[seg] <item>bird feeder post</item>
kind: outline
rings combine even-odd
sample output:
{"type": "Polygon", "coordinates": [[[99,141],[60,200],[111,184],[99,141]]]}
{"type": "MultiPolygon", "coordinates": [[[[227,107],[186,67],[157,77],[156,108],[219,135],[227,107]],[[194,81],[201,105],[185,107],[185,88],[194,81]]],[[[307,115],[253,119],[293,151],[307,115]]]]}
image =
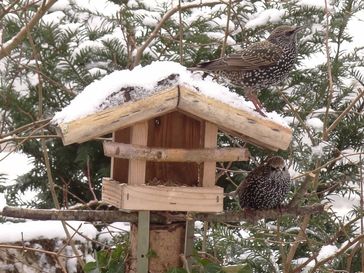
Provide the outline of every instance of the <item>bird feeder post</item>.
{"type": "MultiPolygon", "coordinates": [[[[204,122],[205,126],[204,139],[204,148],[216,148],[217,144],[217,135],[218,129],[216,125],[206,121],[204,122]]],[[[205,161],[204,163],[203,170],[202,185],[203,187],[214,186],[215,184],[216,161],[205,161]]]]}
{"type": "MultiPolygon", "coordinates": [[[[137,238],[137,242],[136,253],[137,257],[136,271],[139,273],[148,273],[148,264],[149,240],[150,218],[150,211],[138,211],[138,223],[137,227],[133,225],[134,230],[136,228],[137,238]]],[[[146,171],[146,160],[131,159],[129,163],[129,167],[128,184],[133,185],[141,185],[145,183],[146,171]]],[[[142,145],[146,146],[148,138],[148,121],[143,121],[132,126],[130,139],[131,144],[142,145]]]]}

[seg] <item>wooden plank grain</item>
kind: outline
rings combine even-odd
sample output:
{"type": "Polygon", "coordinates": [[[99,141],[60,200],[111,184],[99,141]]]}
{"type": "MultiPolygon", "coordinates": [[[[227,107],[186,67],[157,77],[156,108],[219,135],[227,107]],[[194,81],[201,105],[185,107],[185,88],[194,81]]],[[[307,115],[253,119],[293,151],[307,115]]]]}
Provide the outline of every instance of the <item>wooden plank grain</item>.
{"type": "Polygon", "coordinates": [[[176,108],[178,100],[178,95],[177,86],[163,91],[137,101],[130,101],[119,106],[104,110],[70,122],[62,123],[57,126],[60,128],[62,138],[64,145],[75,143],[81,143],[99,136],[107,134],[120,129],[128,127],[134,124],[169,112],[176,108]]]}
{"type": "MultiPolygon", "coordinates": [[[[128,184],[133,185],[138,185],[143,184],[145,183],[146,171],[146,160],[138,159],[131,159],[129,162],[128,184]]],[[[147,145],[148,133],[148,123],[147,121],[143,121],[132,126],[131,131],[131,137],[130,139],[132,144],[143,145],[147,145]]]]}
{"type": "Polygon", "coordinates": [[[169,211],[184,211],[207,212],[219,212],[223,211],[223,189],[217,186],[211,187],[178,187],[160,186],[136,185],[120,184],[122,191],[122,208],[129,210],[146,210],[169,211]]]}
{"type": "MultiPolygon", "coordinates": [[[[202,185],[203,187],[214,186],[215,184],[216,170],[216,161],[212,158],[203,162],[203,170],[202,185]]],[[[209,122],[205,122],[204,148],[215,148],[217,145],[217,135],[218,129],[216,125],[209,122]]]]}
{"type": "Polygon", "coordinates": [[[160,162],[195,162],[200,163],[204,161],[217,161],[221,162],[232,161],[245,161],[249,160],[249,150],[245,148],[216,148],[194,149],[163,148],[153,148],[140,145],[136,145],[112,142],[110,140],[103,143],[104,152],[105,156],[118,158],[135,159],[160,162]]]}
{"type": "Polygon", "coordinates": [[[220,128],[229,132],[233,132],[238,136],[253,144],[273,150],[283,149],[283,150],[287,149],[291,142],[292,136],[292,130],[271,119],[262,117],[245,110],[236,108],[228,104],[187,88],[181,86],[180,91],[180,97],[178,107],[182,111],[215,124],[220,128]]]}

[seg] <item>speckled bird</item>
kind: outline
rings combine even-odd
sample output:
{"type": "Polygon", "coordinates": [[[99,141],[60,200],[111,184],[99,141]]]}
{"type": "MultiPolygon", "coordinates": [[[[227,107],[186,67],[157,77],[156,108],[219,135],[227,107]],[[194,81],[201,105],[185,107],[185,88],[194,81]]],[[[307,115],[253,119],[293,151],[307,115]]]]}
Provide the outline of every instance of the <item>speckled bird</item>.
{"type": "Polygon", "coordinates": [[[246,97],[252,102],[259,113],[265,116],[261,109],[262,105],[256,95],[256,91],[276,84],[284,80],[292,69],[295,63],[297,56],[297,33],[302,27],[283,25],[275,28],[266,40],[254,43],[239,52],[217,59],[198,64],[193,70],[199,70],[216,74],[222,77],[230,83],[236,86],[245,88],[246,97]]]}
{"type": "Polygon", "coordinates": [[[289,190],[290,184],[290,176],[288,171],[286,168],[284,159],[279,156],[274,156],[267,160],[267,162],[251,171],[243,182],[239,186],[235,192],[239,199],[240,208],[259,209],[270,209],[279,207],[284,200],[289,190]]]}

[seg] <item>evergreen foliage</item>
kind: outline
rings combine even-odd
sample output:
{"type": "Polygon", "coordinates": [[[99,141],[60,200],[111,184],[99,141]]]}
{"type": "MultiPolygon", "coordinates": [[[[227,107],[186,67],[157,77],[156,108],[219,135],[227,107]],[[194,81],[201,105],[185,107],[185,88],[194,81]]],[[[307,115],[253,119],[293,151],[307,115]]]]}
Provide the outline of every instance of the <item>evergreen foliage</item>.
{"type": "MultiPolygon", "coordinates": [[[[275,111],[284,116],[293,130],[293,142],[288,151],[278,152],[289,161],[291,170],[297,173],[311,172],[321,166],[326,165],[315,172],[306,195],[302,196],[299,205],[323,202],[331,203],[343,196],[359,199],[363,175],[361,171],[364,140],[363,97],[326,136],[325,131],[350,104],[364,84],[364,46],[348,51],[348,45],[354,40],[349,31],[349,23],[364,7],[364,2],[359,0],[331,0],[330,5],[329,40],[332,81],[332,99],[330,95],[325,45],[325,14],[323,6],[308,6],[299,3],[304,1],[233,1],[232,7],[222,4],[183,10],[181,23],[177,13],[164,23],[156,38],[146,49],[140,62],[144,66],[155,60],[182,61],[185,66],[193,66],[201,61],[220,57],[227,20],[228,8],[232,9],[226,52],[232,52],[250,43],[264,39],[277,24],[305,25],[304,35],[299,36],[299,61],[290,78],[280,85],[261,91],[259,96],[268,111],[275,111]],[[284,15],[276,19],[267,17],[269,22],[264,22],[262,11],[284,11],[284,15]],[[258,17],[262,21],[249,28],[245,27],[258,17]],[[180,35],[182,35],[182,52],[180,52],[180,35]]],[[[0,137],[20,127],[42,119],[50,118],[88,85],[115,70],[133,68],[136,49],[151,35],[155,26],[170,8],[169,2],[156,4],[146,1],[128,1],[112,0],[115,10],[108,8],[104,10],[90,9],[74,1],[66,7],[58,6],[52,9],[9,56],[1,60],[0,79],[0,137]]],[[[205,251],[222,265],[245,264],[254,272],[295,272],[284,265],[285,257],[299,234],[305,217],[284,217],[277,221],[268,219],[253,223],[211,225],[208,230],[207,249],[202,249],[202,234],[196,241],[196,249],[205,251]]],[[[59,200],[66,207],[82,200],[86,202],[93,199],[88,182],[92,184],[98,197],[100,197],[101,178],[109,174],[109,159],[104,157],[100,140],[64,146],[59,138],[49,137],[46,141],[51,164],[51,169],[59,200]]],[[[0,192],[6,192],[8,204],[44,208],[53,206],[48,184],[44,155],[38,138],[33,139],[32,135],[56,135],[53,126],[47,126],[33,133],[31,129],[20,131],[12,141],[31,159],[34,166],[30,172],[18,178],[16,184],[10,185],[0,175],[0,192]],[[21,195],[28,190],[37,191],[37,199],[24,202],[21,195]]],[[[334,210],[310,217],[305,235],[305,241],[298,245],[293,260],[296,266],[318,253],[326,245],[341,247],[360,232],[357,221],[343,227],[349,219],[362,217],[361,207],[354,207],[349,215],[341,216],[334,210]]],[[[233,171],[222,174],[217,182],[228,192],[234,190],[250,170],[261,163],[264,158],[271,153],[249,145],[253,161],[217,166],[233,171]]],[[[21,8],[27,1],[21,0],[2,19],[3,41],[8,41],[26,24],[34,12],[34,6],[26,9],[21,8]]],[[[350,267],[344,253],[339,253],[333,261],[320,267],[320,272],[332,272],[336,270],[360,271],[360,248],[354,248],[347,252],[353,259],[350,267]]],[[[111,263],[113,267],[122,262],[109,253],[99,252],[97,262],[87,265],[89,272],[98,267],[100,272],[117,272],[105,267],[111,263]]],[[[242,146],[242,142],[221,133],[218,143],[222,146],[242,146]]],[[[293,180],[291,197],[310,175],[293,180]]],[[[212,262],[204,264],[196,258],[206,272],[223,272],[221,267],[213,269],[212,262]]],[[[238,209],[235,200],[225,200],[225,209],[238,209]]],[[[177,268],[169,272],[185,272],[177,268]]],[[[123,249],[116,248],[118,256],[123,249]]],[[[203,232],[197,228],[196,234],[203,232]]]]}

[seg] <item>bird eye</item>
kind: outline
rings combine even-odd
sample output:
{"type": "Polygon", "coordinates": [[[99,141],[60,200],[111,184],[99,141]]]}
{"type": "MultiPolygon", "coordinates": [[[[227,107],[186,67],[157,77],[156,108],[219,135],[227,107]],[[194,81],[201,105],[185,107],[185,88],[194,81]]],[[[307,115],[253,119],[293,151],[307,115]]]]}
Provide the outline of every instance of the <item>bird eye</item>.
{"type": "Polygon", "coordinates": [[[292,30],[291,31],[287,31],[285,34],[286,36],[290,36],[296,31],[292,30]]]}

